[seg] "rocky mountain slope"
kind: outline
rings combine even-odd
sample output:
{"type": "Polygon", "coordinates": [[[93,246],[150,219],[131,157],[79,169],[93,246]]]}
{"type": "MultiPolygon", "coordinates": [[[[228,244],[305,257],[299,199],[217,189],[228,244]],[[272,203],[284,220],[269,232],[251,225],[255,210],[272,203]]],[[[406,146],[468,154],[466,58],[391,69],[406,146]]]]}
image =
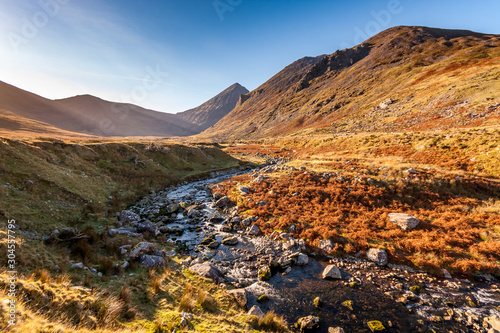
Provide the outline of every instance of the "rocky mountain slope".
{"type": "Polygon", "coordinates": [[[273,136],[297,134],[372,131],[395,131],[441,129],[452,127],[475,126],[497,123],[499,117],[500,87],[500,35],[490,35],[461,30],[449,30],[421,27],[400,26],[386,30],[350,49],[340,50],[330,55],[303,58],[288,66],[268,81],[242,98],[236,108],[213,127],[202,133],[201,138],[223,139],[260,138],[273,136]]]}
{"type": "Polygon", "coordinates": [[[89,95],[83,95],[57,100],[50,100],[0,81],[0,132],[7,133],[27,134],[32,133],[69,136],[93,135],[102,136],[157,136],[164,137],[193,135],[199,133],[216,122],[231,110],[238,100],[239,95],[248,91],[238,84],[233,85],[206,103],[197,108],[184,112],[179,115],[165,113],[147,109],[131,104],[111,102],[89,95]]]}
{"type": "Polygon", "coordinates": [[[235,83],[216,96],[201,105],[197,107],[177,114],[181,119],[199,126],[202,131],[212,126],[225,116],[235,107],[239,100],[240,96],[249,92],[246,88],[237,83],[235,83]]]}

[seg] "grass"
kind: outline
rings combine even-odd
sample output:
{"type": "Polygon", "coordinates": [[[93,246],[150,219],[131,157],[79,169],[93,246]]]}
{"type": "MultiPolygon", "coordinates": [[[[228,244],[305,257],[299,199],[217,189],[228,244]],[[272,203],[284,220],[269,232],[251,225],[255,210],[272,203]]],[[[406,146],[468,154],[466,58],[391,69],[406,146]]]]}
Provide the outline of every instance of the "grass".
{"type": "Polygon", "coordinates": [[[479,129],[404,133],[376,133],[345,136],[325,136],[270,139],[229,146],[224,150],[236,156],[260,158],[264,155],[279,156],[285,152],[295,152],[294,160],[287,164],[297,167],[305,166],[310,173],[288,171],[272,174],[270,180],[259,184],[251,183],[251,178],[241,176],[224,183],[224,189],[218,191],[231,197],[245,214],[259,217],[257,223],[266,234],[286,230],[295,224],[297,232],[292,236],[304,238],[315,247],[322,239],[332,239],[336,245],[333,254],[350,255],[375,247],[386,249],[392,262],[403,263],[438,273],[441,267],[453,272],[469,275],[485,272],[500,275],[500,250],[496,230],[500,228],[500,172],[498,161],[500,142],[500,131],[494,128],[477,128],[479,129]],[[386,214],[391,212],[406,212],[421,219],[422,223],[416,230],[405,233],[390,223],[386,214]],[[235,190],[243,185],[251,186],[252,192],[244,198],[235,190]],[[269,206],[259,207],[254,204],[260,201],[269,201],[269,206]],[[331,177],[325,178],[314,172],[328,172],[331,177]],[[416,170],[409,173],[410,167],[416,170]]]}

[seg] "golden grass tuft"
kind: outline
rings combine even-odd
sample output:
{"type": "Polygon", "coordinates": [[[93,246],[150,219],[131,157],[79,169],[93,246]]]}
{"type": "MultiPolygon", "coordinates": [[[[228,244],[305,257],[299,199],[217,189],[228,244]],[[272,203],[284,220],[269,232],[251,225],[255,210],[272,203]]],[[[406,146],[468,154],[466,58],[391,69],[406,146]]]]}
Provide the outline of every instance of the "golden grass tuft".
{"type": "Polygon", "coordinates": [[[268,332],[288,332],[288,325],[282,316],[277,315],[272,311],[270,311],[265,314],[265,316],[261,317],[252,316],[249,322],[252,327],[257,330],[262,330],[268,332]]]}

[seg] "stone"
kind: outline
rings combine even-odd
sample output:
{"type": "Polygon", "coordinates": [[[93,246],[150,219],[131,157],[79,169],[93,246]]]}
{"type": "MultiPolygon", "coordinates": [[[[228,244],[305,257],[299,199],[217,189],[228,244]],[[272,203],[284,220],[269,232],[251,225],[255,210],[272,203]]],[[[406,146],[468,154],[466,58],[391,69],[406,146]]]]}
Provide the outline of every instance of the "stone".
{"type": "Polygon", "coordinates": [[[315,299],[314,297],[313,303],[317,308],[321,308],[323,306],[323,302],[320,297],[316,297],[315,299]]]}
{"type": "Polygon", "coordinates": [[[140,256],[149,252],[151,252],[157,249],[156,245],[152,243],[146,242],[140,242],[133,248],[130,254],[130,258],[133,259],[139,258],[140,256]]]}
{"type": "Polygon", "coordinates": [[[500,316],[496,315],[488,317],[483,320],[493,329],[499,331],[500,331],[500,316]]]}
{"type": "Polygon", "coordinates": [[[340,327],[334,327],[336,328],[330,327],[328,329],[328,333],[344,333],[344,329],[340,327]]]}
{"type": "Polygon", "coordinates": [[[379,321],[374,320],[372,321],[367,322],[368,326],[372,332],[380,332],[385,330],[385,328],[381,322],[379,321]]]}
{"type": "Polygon", "coordinates": [[[247,314],[251,316],[262,317],[264,316],[264,314],[260,307],[256,305],[254,305],[248,312],[247,314]]]}
{"type": "Polygon", "coordinates": [[[239,189],[238,189],[241,195],[247,195],[249,194],[251,190],[250,191],[250,187],[246,186],[241,186],[243,187],[239,187],[239,189]]]}
{"type": "Polygon", "coordinates": [[[296,265],[300,266],[304,266],[308,264],[309,260],[309,258],[306,254],[300,253],[297,258],[296,261],[296,265]]]}
{"type": "Polygon", "coordinates": [[[216,201],[220,199],[220,197],[221,199],[223,195],[221,193],[217,192],[213,194],[213,199],[216,201]]]}
{"type": "Polygon", "coordinates": [[[271,270],[269,266],[265,266],[258,270],[258,276],[259,280],[263,281],[267,281],[271,279],[272,273],[271,275],[271,270]]]}
{"type": "Polygon", "coordinates": [[[319,248],[325,251],[325,252],[329,252],[333,250],[334,246],[334,244],[332,240],[321,240],[319,243],[319,248]]]}
{"type": "Polygon", "coordinates": [[[391,98],[387,98],[385,99],[379,104],[379,108],[383,110],[387,109],[393,102],[393,100],[391,98]]]}
{"type": "Polygon", "coordinates": [[[148,220],[145,221],[137,224],[136,229],[137,232],[140,233],[148,232],[152,235],[156,236],[159,232],[159,231],[156,225],[150,221],[148,220]]]}
{"type": "Polygon", "coordinates": [[[120,235],[124,235],[130,237],[138,237],[143,235],[135,232],[135,228],[118,228],[116,229],[110,229],[108,232],[110,236],[120,235]]]}
{"type": "Polygon", "coordinates": [[[223,275],[219,269],[215,266],[212,264],[206,262],[204,263],[195,264],[189,267],[190,270],[197,274],[201,276],[212,280],[216,282],[221,282],[223,279],[223,275]]]}
{"type": "Polygon", "coordinates": [[[124,255],[128,253],[131,249],[131,245],[124,245],[119,247],[120,251],[120,254],[124,255]]]}
{"type": "Polygon", "coordinates": [[[213,249],[217,249],[220,245],[220,243],[216,241],[213,241],[207,245],[208,248],[213,249]]]}
{"type": "Polygon", "coordinates": [[[248,308],[247,307],[247,291],[243,288],[238,288],[240,289],[229,290],[227,293],[235,298],[238,305],[244,309],[248,308]]]}
{"type": "Polygon", "coordinates": [[[180,206],[179,205],[179,204],[174,202],[167,205],[166,208],[167,213],[171,214],[176,212],[178,211],[180,206]]]}
{"type": "Polygon", "coordinates": [[[234,246],[238,244],[238,242],[239,242],[237,237],[229,237],[222,240],[222,244],[228,246],[234,246]]]}
{"type": "Polygon", "coordinates": [[[323,270],[322,275],[323,279],[342,279],[341,273],[339,269],[339,268],[334,265],[329,265],[323,270]]]}
{"type": "Polygon", "coordinates": [[[264,294],[262,295],[259,297],[258,296],[257,302],[261,303],[269,301],[269,296],[268,296],[264,294]]]}
{"type": "Polygon", "coordinates": [[[240,225],[243,227],[248,227],[251,223],[255,222],[258,218],[254,217],[249,217],[245,219],[240,222],[240,225]]]}
{"type": "Polygon", "coordinates": [[[445,269],[440,270],[442,271],[443,276],[447,279],[451,279],[452,277],[450,273],[445,269]]]}
{"type": "Polygon", "coordinates": [[[231,201],[229,197],[225,196],[221,198],[215,203],[216,207],[221,208],[223,208],[227,206],[230,202],[231,201]]]}
{"type": "Polygon", "coordinates": [[[152,269],[156,267],[165,267],[165,261],[163,257],[155,255],[149,255],[145,254],[140,257],[140,264],[150,269],[152,269]]]}
{"type": "Polygon", "coordinates": [[[71,264],[71,268],[74,268],[83,269],[84,266],[82,262],[78,262],[80,263],[76,263],[72,265],[71,264]]]}
{"type": "Polygon", "coordinates": [[[255,225],[251,225],[253,226],[249,227],[248,232],[249,235],[258,236],[262,234],[262,232],[259,226],[255,225]]]}
{"type": "Polygon", "coordinates": [[[302,331],[311,331],[319,329],[320,325],[320,321],[319,317],[318,317],[310,315],[308,316],[299,318],[295,326],[301,330],[302,331]]]}
{"type": "Polygon", "coordinates": [[[386,266],[388,262],[388,258],[387,254],[385,250],[374,248],[372,248],[368,250],[367,254],[367,258],[371,261],[375,263],[380,266],[386,266]]]}
{"type": "Polygon", "coordinates": [[[120,222],[125,223],[135,224],[140,222],[140,216],[137,214],[129,210],[123,210],[119,215],[118,219],[119,219],[120,222]]]}
{"type": "Polygon", "coordinates": [[[417,218],[411,215],[403,213],[389,213],[388,215],[391,222],[401,228],[401,229],[406,231],[414,229],[420,222],[421,221],[417,218]]]}

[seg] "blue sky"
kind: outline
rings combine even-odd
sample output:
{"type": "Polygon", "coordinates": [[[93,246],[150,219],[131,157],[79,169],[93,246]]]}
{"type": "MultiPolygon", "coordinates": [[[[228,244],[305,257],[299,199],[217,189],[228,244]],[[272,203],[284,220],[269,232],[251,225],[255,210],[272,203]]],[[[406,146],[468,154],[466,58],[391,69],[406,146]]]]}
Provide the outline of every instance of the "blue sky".
{"type": "Polygon", "coordinates": [[[332,53],[339,49],[353,46],[382,30],[397,25],[420,25],[444,28],[456,28],[500,34],[500,4],[499,0],[467,1],[387,0],[343,1],[303,0],[149,0],[142,1],[122,0],[107,1],[98,0],[0,0],[0,80],[51,99],[63,98],[81,94],[91,94],[108,100],[133,103],[155,110],[174,113],[199,105],[237,81],[252,91],[287,65],[301,57],[332,53]]]}

